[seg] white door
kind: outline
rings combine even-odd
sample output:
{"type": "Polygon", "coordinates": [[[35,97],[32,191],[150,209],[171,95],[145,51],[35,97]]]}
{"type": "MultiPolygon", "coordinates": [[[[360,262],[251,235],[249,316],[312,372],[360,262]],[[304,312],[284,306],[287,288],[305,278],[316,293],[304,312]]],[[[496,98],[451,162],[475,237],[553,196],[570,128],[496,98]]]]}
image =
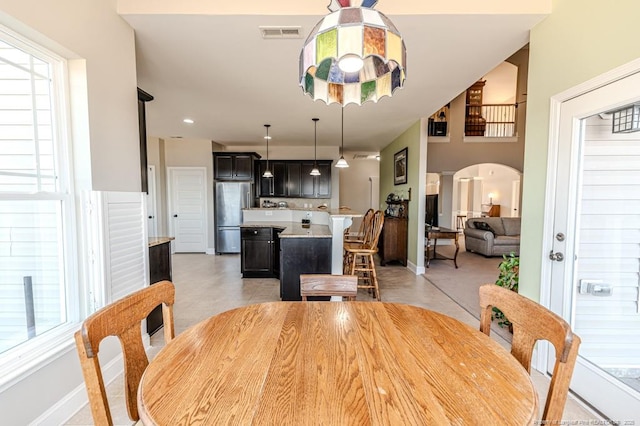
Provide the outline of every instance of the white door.
{"type": "Polygon", "coordinates": [[[198,167],[168,167],[168,196],[170,233],[175,237],[174,244],[174,252],[206,252],[207,236],[207,215],[206,202],[207,198],[206,179],[206,169],[198,167]]]}
{"type": "Polygon", "coordinates": [[[157,216],[156,193],[156,185],[155,166],[151,165],[148,168],[148,191],[146,196],[147,206],[147,217],[148,237],[152,238],[158,236],[157,229],[157,216]]]}
{"type": "MultiPolygon", "coordinates": [[[[562,102],[552,115],[552,142],[550,152],[550,176],[548,180],[547,219],[545,246],[549,258],[543,267],[543,276],[551,277],[549,289],[543,286],[543,292],[548,291],[551,309],[570,321],[574,332],[583,339],[572,381],[571,389],[610,420],[619,421],[623,424],[640,424],[640,133],[612,133],[612,111],[640,101],[640,61],[634,74],[615,80],[594,81],[593,90],[562,102]]],[[[551,371],[555,354],[549,349],[547,369],[551,371]]]]}

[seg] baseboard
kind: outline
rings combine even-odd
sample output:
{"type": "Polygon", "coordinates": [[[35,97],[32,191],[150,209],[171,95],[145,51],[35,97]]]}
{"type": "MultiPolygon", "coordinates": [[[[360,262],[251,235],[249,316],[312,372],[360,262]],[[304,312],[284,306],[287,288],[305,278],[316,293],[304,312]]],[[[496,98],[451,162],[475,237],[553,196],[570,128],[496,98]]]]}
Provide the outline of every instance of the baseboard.
{"type": "Polygon", "coordinates": [[[208,255],[215,255],[216,253],[215,254],[215,249],[213,248],[207,248],[205,252],[208,255]]]}
{"type": "MultiPolygon", "coordinates": [[[[84,382],[51,407],[31,423],[31,425],[59,425],[64,424],[89,402],[84,382]]],[[[124,370],[122,354],[119,354],[102,368],[103,378],[106,386],[122,374],[124,370]]]]}
{"type": "Polygon", "coordinates": [[[411,271],[416,275],[421,275],[425,273],[425,267],[423,266],[419,267],[411,262],[409,261],[407,261],[407,268],[411,271]]]}
{"type": "MultiPolygon", "coordinates": [[[[60,425],[64,424],[70,419],[88,403],[88,398],[84,382],[64,397],[33,421],[29,425],[60,425]]],[[[106,387],[124,372],[123,358],[121,353],[114,358],[102,368],[103,379],[106,387]]],[[[147,350],[150,346],[150,336],[146,333],[143,337],[143,343],[147,350]]]]}

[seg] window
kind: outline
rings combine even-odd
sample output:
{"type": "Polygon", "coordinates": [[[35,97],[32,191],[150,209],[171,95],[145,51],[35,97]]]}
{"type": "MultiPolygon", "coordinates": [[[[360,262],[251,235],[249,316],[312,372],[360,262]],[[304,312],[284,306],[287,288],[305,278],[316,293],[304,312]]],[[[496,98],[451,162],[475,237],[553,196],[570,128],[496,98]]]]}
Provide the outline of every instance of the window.
{"type": "Polygon", "coordinates": [[[0,359],[28,344],[41,343],[77,317],[77,291],[69,263],[74,249],[74,198],[71,190],[66,132],[67,128],[65,102],[65,61],[4,28],[0,27],[0,359]]]}

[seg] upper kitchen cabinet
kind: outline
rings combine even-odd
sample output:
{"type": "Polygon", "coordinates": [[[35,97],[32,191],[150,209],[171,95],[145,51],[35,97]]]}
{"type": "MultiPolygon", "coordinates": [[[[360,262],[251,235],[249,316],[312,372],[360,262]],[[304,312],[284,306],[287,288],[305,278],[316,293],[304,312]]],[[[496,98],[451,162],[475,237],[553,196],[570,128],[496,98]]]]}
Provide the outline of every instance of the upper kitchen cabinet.
{"type": "Polygon", "coordinates": [[[257,169],[256,181],[259,182],[259,197],[317,198],[331,198],[331,160],[324,160],[316,162],[322,176],[310,176],[309,174],[313,166],[313,161],[303,160],[276,160],[268,163],[274,177],[265,179],[262,175],[266,169],[266,161],[261,161],[257,162],[256,171],[257,169]]]}
{"type": "Polygon", "coordinates": [[[257,153],[225,153],[213,153],[214,163],[214,178],[217,180],[230,180],[249,181],[253,180],[254,172],[253,168],[255,160],[261,158],[257,153]]]}
{"type": "Polygon", "coordinates": [[[321,160],[317,162],[317,166],[321,174],[318,176],[311,176],[310,173],[314,165],[314,161],[308,161],[302,162],[301,173],[301,197],[306,198],[331,198],[331,160],[321,160]]]}
{"type": "Polygon", "coordinates": [[[256,181],[259,182],[259,196],[266,197],[287,197],[287,170],[286,163],[282,161],[270,161],[269,164],[273,177],[269,178],[262,177],[266,169],[266,161],[258,161],[256,181]]]}

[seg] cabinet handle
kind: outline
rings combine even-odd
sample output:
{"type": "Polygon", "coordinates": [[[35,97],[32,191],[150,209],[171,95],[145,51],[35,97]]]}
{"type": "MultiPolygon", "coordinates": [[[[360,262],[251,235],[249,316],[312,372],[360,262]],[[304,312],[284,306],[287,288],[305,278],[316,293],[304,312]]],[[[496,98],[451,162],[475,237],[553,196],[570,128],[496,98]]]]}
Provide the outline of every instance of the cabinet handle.
{"type": "Polygon", "coordinates": [[[173,217],[176,218],[179,216],[176,214],[174,214],[173,217]]]}

